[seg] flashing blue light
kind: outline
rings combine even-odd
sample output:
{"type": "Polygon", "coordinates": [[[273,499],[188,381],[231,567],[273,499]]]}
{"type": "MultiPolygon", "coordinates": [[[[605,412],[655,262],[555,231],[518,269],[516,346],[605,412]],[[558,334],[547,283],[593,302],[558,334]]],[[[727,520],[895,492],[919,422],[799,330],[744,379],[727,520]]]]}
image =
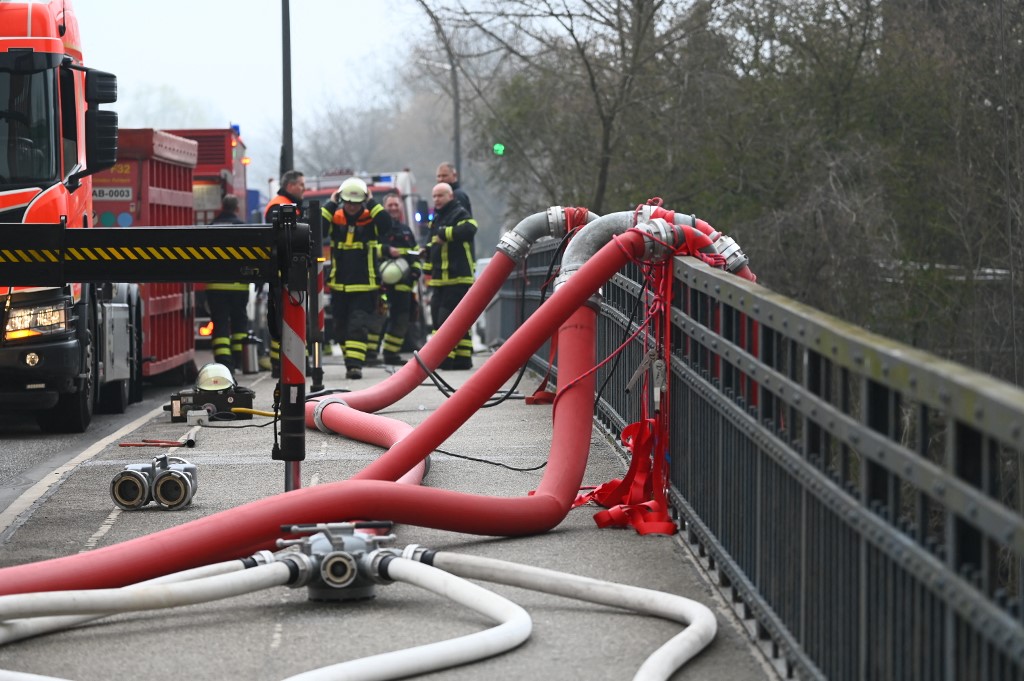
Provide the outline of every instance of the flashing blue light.
{"type": "Polygon", "coordinates": [[[422,221],[422,215],[418,210],[415,214],[415,221],[418,222],[422,221]]]}

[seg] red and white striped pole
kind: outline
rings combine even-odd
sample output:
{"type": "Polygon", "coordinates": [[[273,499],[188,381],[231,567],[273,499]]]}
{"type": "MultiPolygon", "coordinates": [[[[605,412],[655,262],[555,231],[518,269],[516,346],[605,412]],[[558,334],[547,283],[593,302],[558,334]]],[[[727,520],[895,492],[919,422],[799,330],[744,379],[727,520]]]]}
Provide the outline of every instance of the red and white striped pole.
{"type": "Polygon", "coordinates": [[[305,380],[307,323],[305,302],[310,287],[309,276],[311,253],[310,231],[308,225],[297,225],[295,208],[291,206],[283,206],[279,213],[278,233],[279,267],[282,285],[281,314],[281,368],[279,388],[280,448],[275,447],[273,458],[285,461],[285,491],[301,488],[301,462],[305,457],[305,380]]]}

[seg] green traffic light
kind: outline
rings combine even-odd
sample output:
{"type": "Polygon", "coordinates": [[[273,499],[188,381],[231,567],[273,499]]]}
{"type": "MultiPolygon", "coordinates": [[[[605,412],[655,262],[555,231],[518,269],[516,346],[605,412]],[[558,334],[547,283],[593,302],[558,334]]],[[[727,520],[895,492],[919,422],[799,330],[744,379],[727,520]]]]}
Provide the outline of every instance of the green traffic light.
{"type": "Polygon", "coordinates": [[[495,143],[493,146],[493,154],[500,156],[504,155],[505,151],[505,145],[501,143],[495,143]]]}

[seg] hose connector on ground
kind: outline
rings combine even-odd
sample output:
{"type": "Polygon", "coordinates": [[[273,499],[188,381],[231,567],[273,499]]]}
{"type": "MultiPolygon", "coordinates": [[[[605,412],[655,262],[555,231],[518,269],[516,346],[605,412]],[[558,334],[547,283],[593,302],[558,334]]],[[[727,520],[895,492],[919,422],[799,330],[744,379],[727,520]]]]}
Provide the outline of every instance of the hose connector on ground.
{"type": "Polygon", "coordinates": [[[390,582],[380,579],[378,567],[368,557],[379,550],[382,544],[394,540],[394,535],[375,535],[371,531],[391,528],[393,524],[387,521],[386,522],[320,523],[312,525],[285,525],[281,531],[301,536],[294,539],[278,540],[278,546],[299,549],[278,555],[280,560],[289,560],[293,556],[301,556],[309,565],[302,565],[301,580],[295,580],[291,586],[307,586],[309,599],[319,601],[345,601],[373,598],[376,584],[390,582]]]}
{"type": "MultiPolygon", "coordinates": [[[[291,572],[291,576],[287,585],[293,588],[297,588],[308,585],[316,571],[317,567],[311,557],[305,554],[294,551],[276,553],[273,561],[287,564],[291,572]]],[[[279,539],[279,546],[283,543],[279,539]]]]}

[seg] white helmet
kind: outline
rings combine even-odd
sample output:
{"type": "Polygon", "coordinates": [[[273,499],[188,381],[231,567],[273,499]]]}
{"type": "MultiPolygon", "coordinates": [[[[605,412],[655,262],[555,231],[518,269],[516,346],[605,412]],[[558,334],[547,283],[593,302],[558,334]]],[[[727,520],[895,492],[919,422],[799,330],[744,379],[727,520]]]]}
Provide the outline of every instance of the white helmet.
{"type": "Polygon", "coordinates": [[[360,203],[366,201],[369,195],[368,187],[364,181],[357,177],[350,177],[343,182],[339,188],[340,197],[344,201],[360,203]]]}
{"type": "Polygon", "coordinates": [[[393,285],[399,283],[409,271],[409,263],[403,258],[386,259],[379,264],[378,271],[381,282],[386,285],[393,285]]]}
{"type": "Polygon", "coordinates": [[[209,391],[213,392],[220,391],[235,387],[235,381],[231,371],[228,367],[219,363],[213,362],[204,365],[199,371],[195,383],[195,387],[201,391],[209,391]]]}

